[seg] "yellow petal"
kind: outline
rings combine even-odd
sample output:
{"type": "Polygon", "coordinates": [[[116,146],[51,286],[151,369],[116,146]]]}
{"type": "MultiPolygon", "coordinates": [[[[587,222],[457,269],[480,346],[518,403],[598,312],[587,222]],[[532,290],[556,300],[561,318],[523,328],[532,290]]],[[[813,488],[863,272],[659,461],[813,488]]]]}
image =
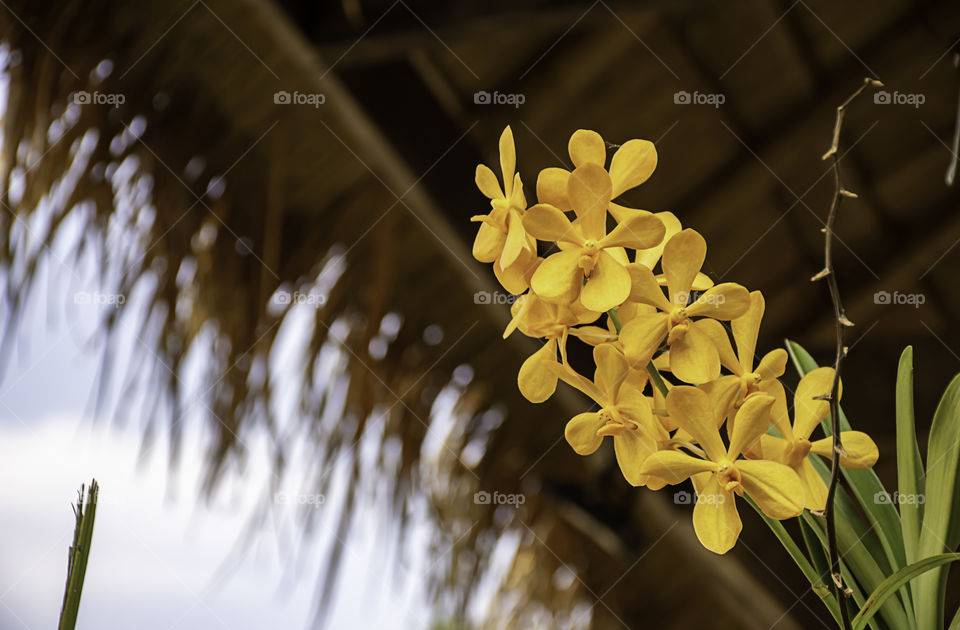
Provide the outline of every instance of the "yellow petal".
{"type": "Polygon", "coordinates": [[[489,199],[501,199],[505,197],[502,191],[495,175],[490,168],[482,164],[476,167],[475,181],[477,186],[481,193],[489,199]]]}
{"type": "Polygon", "coordinates": [[[744,373],[752,373],[759,329],[765,309],[765,302],[761,291],[752,291],[750,295],[750,303],[748,309],[741,315],[731,321],[731,327],[744,373]]]}
{"type": "Polygon", "coordinates": [[[714,412],[718,426],[722,425],[726,419],[732,408],[740,386],[739,378],[734,375],[725,375],[715,380],[702,384],[699,388],[707,393],[710,399],[714,412]]]}
{"type": "Polygon", "coordinates": [[[633,213],[623,221],[618,223],[614,230],[600,241],[600,247],[624,247],[641,250],[651,248],[661,243],[665,233],[665,228],[661,220],[651,213],[639,210],[633,213]]]}
{"type": "Polygon", "coordinates": [[[777,348],[765,355],[761,360],[756,369],[756,373],[764,380],[768,380],[772,381],[783,375],[785,370],[788,359],[788,353],[782,348],[777,348]]]}
{"type": "Polygon", "coordinates": [[[788,465],[790,460],[788,453],[789,442],[783,438],[768,434],[761,435],[759,454],[766,460],[774,461],[788,465]]]}
{"type": "Polygon", "coordinates": [[[630,263],[629,257],[626,251],[623,247],[608,246],[603,249],[604,251],[609,254],[618,262],[625,267],[630,263]]]}
{"type": "Polygon", "coordinates": [[[633,486],[641,486],[646,484],[649,475],[642,474],[641,469],[643,464],[651,454],[656,453],[657,443],[640,429],[625,429],[613,437],[616,458],[624,478],[633,486]]]}
{"type": "Polygon", "coordinates": [[[612,344],[601,344],[594,348],[593,356],[596,366],[594,382],[601,392],[613,403],[617,394],[628,373],[628,365],[620,351],[612,344]]]}
{"type": "Polygon", "coordinates": [[[656,477],[672,485],[680,483],[695,474],[703,472],[712,472],[716,470],[716,464],[705,460],[694,457],[684,452],[668,450],[661,450],[650,454],[640,466],[639,474],[656,477]]]}
{"type": "Polygon", "coordinates": [[[679,428],[687,432],[701,446],[712,461],[719,462],[725,457],[726,452],[719,434],[711,402],[707,394],[700,389],[688,386],[678,386],[671,389],[666,399],[666,405],[669,415],[679,428]]]}
{"type": "Polygon", "coordinates": [[[714,380],[719,376],[721,366],[717,349],[711,339],[696,326],[688,326],[686,333],[670,343],[670,365],[672,373],[680,379],[687,383],[698,384],[714,380]]]}
{"type": "Polygon", "coordinates": [[[472,251],[474,258],[483,263],[492,263],[500,256],[507,237],[506,233],[494,226],[486,222],[481,223],[474,242],[472,251]]]}
{"type": "Polygon", "coordinates": [[[537,190],[537,197],[539,202],[549,204],[563,211],[567,211],[572,209],[567,192],[570,175],[570,171],[560,168],[550,167],[544,169],[539,173],[536,186],[537,190]]]}
{"type": "Polygon", "coordinates": [[[526,211],[523,216],[523,227],[528,234],[540,240],[547,241],[565,241],[574,243],[578,242],[571,222],[562,211],[551,205],[542,203],[533,206],[526,211]]]}
{"type": "Polygon", "coordinates": [[[534,252],[524,247],[515,262],[509,267],[505,269],[501,266],[499,260],[494,262],[493,269],[496,277],[503,287],[511,294],[521,294],[529,288],[529,281],[538,264],[539,260],[534,252]]]}
{"type": "Polygon", "coordinates": [[[502,133],[499,142],[499,147],[500,161],[506,197],[510,199],[513,189],[515,168],[516,164],[516,157],[514,139],[511,128],[507,126],[502,133]]]}
{"type": "Polygon", "coordinates": [[[626,267],[631,277],[631,291],[628,299],[632,302],[638,302],[655,306],[665,311],[670,311],[672,306],[665,296],[662,289],[656,280],[651,270],[643,264],[637,263],[629,263],[626,267]]]}
{"type": "Polygon", "coordinates": [[[631,286],[631,280],[630,275],[624,266],[617,261],[605,250],[600,250],[596,266],[581,289],[580,298],[583,305],[592,311],[603,312],[619,306],[629,298],[631,286]]]}
{"type": "Polygon", "coordinates": [[[531,402],[536,403],[544,402],[555,392],[557,383],[557,377],[550,364],[557,364],[556,351],[557,353],[556,339],[550,339],[542,348],[525,360],[518,374],[518,383],[519,389],[523,396],[531,402]]]}
{"type": "Polygon", "coordinates": [[[705,260],[706,252],[706,242],[700,234],[688,228],[673,236],[666,244],[662,258],[662,266],[667,282],[671,301],[675,304],[686,305],[692,285],[705,260]]]}
{"type": "Polygon", "coordinates": [[[828,492],[826,484],[807,456],[793,469],[799,474],[804,491],[804,508],[811,510],[825,510],[828,492]]]}
{"type": "Polygon", "coordinates": [[[694,528],[698,538],[705,548],[718,554],[724,554],[734,547],[742,529],[742,524],[735,503],[735,494],[721,488],[716,476],[712,476],[697,496],[697,502],[694,508],[693,519],[694,528]]]}
{"type": "MultiPolygon", "coordinates": [[[[840,456],[840,463],[842,467],[853,469],[864,469],[872,467],[876,462],[879,455],[877,446],[870,436],[860,431],[842,431],[840,435],[842,447],[846,454],[840,456]]],[[[824,457],[832,458],[832,438],[824,438],[811,443],[811,452],[824,457]]]]}
{"type": "Polygon", "coordinates": [[[834,370],[829,367],[822,367],[813,370],[804,376],[800,381],[797,387],[794,398],[794,407],[795,411],[793,428],[795,436],[799,439],[808,439],[818,424],[829,415],[829,401],[815,398],[830,394],[834,377],[834,370]]]}
{"type": "Polygon", "coordinates": [[[523,227],[523,220],[518,210],[512,208],[508,215],[508,232],[504,247],[499,260],[501,268],[506,269],[515,263],[522,252],[528,246],[528,237],[523,227]]]}
{"type": "Polygon", "coordinates": [[[729,320],[742,315],[749,306],[750,302],[749,292],[741,285],[734,283],[723,283],[710,288],[698,297],[696,301],[687,308],[688,316],[705,316],[719,320],[729,320]]]}
{"type": "MultiPolygon", "coordinates": [[[[645,265],[652,270],[660,260],[662,254],[667,241],[682,230],[682,226],[679,220],[674,214],[668,211],[655,213],[656,217],[661,220],[665,227],[665,232],[663,240],[660,244],[655,247],[637,252],[635,262],[645,265]]],[[[616,220],[621,221],[634,210],[610,203],[610,211],[616,220]]],[[[703,287],[703,290],[712,286],[712,282],[707,286],[703,287]]]]}
{"type": "Polygon", "coordinates": [[[646,381],[646,375],[634,370],[628,377],[616,398],[616,408],[624,418],[644,428],[654,437],[658,439],[669,439],[669,435],[663,432],[659,422],[654,421],[652,412],[651,399],[643,395],[642,391],[646,381]]]}
{"type": "Polygon", "coordinates": [[[669,314],[657,312],[639,314],[623,326],[620,337],[627,360],[630,364],[640,368],[644,368],[660,345],[667,333],[669,314]]]}
{"type": "Polygon", "coordinates": [[[700,271],[695,278],[692,287],[693,290],[698,291],[704,291],[714,286],[714,281],[710,277],[700,271]]]}
{"type": "Polygon", "coordinates": [[[589,345],[594,346],[604,343],[615,341],[617,340],[617,335],[606,329],[598,326],[583,326],[570,329],[569,333],[589,345]]]}
{"type": "Polygon", "coordinates": [[[580,166],[571,173],[568,184],[568,195],[574,210],[578,216],[583,235],[588,239],[598,241],[605,236],[607,208],[611,197],[611,184],[609,176],[602,167],[589,162],[580,166]]]}
{"type": "Polygon", "coordinates": [[[741,475],[741,483],[745,491],[759,506],[766,516],[781,520],[799,515],[802,511],[804,503],[804,492],[802,483],[796,472],[786,465],[776,462],[764,460],[738,460],[735,464],[741,475]]]}
{"type": "Polygon", "coordinates": [[[568,144],[568,152],[575,167],[579,167],[584,164],[589,163],[595,164],[603,167],[606,160],[606,152],[605,143],[601,136],[595,131],[582,129],[579,129],[572,134],[568,144]]]}
{"type": "Polygon", "coordinates": [[[795,435],[790,420],[785,390],[783,386],[779,381],[775,380],[761,382],[761,392],[774,396],[775,402],[771,410],[771,420],[773,424],[784,438],[791,440],[795,439],[795,435]]]}
{"type": "Polygon", "coordinates": [[[597,431],[606,423],[599,413],[588,413],[579,414],[566,423],[564,435],[566,440],[576,453],[583,455],[589,455],[595,452],[602,442],[602,437],[597,435],[597,431]]]}
{"type": "Polygon", "coordinates": [[[518,172],[515,176],[512,193],[509,198],[510,203],[512,207],[523,209],[527,207],[526,199],[523,190],[521,178],[518,172]]]}
{"type": "Polygon", "coordinates": [[[555,302],[564,302],[573,301],[579,293],[582,282],[582,271],[578,265],[580,254],[578,248],[554,253],[545,259],[539,266],[531,278],[531,287],[536,294],[545,300],[555,302]]]}
{"type": "Polygon", "coordinates": [[[613,183],[613,197],[642,184],[650,177],[657,165],[657,153],[654,144],[648,140],[632,139],[622,145],[615,153],[611,161],[609,172],[613,183]]]}
{"type": "Polygon", "coordinates": [[[735,459],[740,453],[766,433],[771,423],[770,415],[774,399],[771,395],[757,394],[748,397],[738,411],[735,417],[728,453],[728,458],[735,459]]]}
{"type": "Polygon", "coordinates": [[[728,334],[724,326],[714,319],[703,319],[693,323],[692,325],[708,336],[717,348],[721,364],[729,370],[738,376],[742,374],[739,361],[731,345],[728,334]]]}

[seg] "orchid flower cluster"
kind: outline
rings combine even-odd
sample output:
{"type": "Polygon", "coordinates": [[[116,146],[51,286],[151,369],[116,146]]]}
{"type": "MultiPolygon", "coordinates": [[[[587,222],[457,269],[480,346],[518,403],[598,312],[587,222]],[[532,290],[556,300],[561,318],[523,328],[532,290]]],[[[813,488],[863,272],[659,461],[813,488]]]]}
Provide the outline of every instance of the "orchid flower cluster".
{"type": "MultiPolygon", "coordinates": [[[[502,184],[490,167],[478,165],[475,184],[490,201],[490,212],[472,218],[480,224],[472,250],[476,260],[490,264],[505,290],[516,296],[504,337],[516,332],[545,341],[521,366],[517,383],[522,394],[534,404],[548,400],[562,380],[594,401],[594,407],[568,420],[564,437],[576,453],[590,456],[610,436],[621,473],[629,484],[657,489],[691,480],[697,494],[692,521],[700,542],[714,553],[724,554],[735,545],[742,527],[734,497],[750,497],[768,517],[781,520],[799,516],[804,509],[823,511],[827,497],[826,484],[809,459],[832,456],[832,438],[812,439],[815,428],[829,415],[828,395],[834,376],[832,368],[814,369],[802,379],[794,394],[792,417],[781,381],[789,355],[779,348],[756,359],[756,344],[765,306],[763,295],[732,282],[716,283],[702,271],[707,247],[704,238],[669,212],[653,212],[627,207],[616,200],[648,180],[657,166],[656,146],[647,140],[631,139],[618,147],[608,161],[606,141],[595,131],[576,130],[567,145],[573,170],[551,167],[540,171],[536,183],[537,203],[528,206],[516,161],[513,133],[508,126],[498,141],[502,184]],[[592,347],[595,369],[592,379],[578,373],[566,358],[569,338],[592,347]]],[[[845,430],[840,464],[849,468],[871,468],[878,456],[877,446],[867,434],[845,430]]]]}

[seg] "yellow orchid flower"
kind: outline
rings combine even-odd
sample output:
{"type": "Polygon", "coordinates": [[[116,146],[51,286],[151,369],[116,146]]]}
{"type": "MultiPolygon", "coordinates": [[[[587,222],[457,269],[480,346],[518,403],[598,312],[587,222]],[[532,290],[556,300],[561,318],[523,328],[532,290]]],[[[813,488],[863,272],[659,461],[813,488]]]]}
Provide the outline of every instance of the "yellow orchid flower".
{"type": "MultiPolygon", "coordinates": [[[[641,264],[649,269],[653,270],[661,258],[667,242],[675,235],[682,231],[682,225],[678,218],[672,213],[668,211],[661,211],[653,214],[665,224],[665,235],[663,240],[658,246],[644,250],[636,252],[635,262],[641,264]]],[[[697,291],[704,291],[714,286],[714,281],[702,272],[698,272],[691,289],[697,291]]],[[[616,211],[611,206],[611,212],[618,221],[625,213],[623,207],[616,211]]],[[[660,286],[666,286],[666,277],[662,273],[655,276],[660,286]]]]}
{"type": "Polygon", "coordinates": [[[803,487],[798,476],[790,467],[775,461],[738,459],[743,448],[765,432],[770,424],[770,411],[774,401],[770,395],[751,396],[738,410],[734,429],[728,447],[724,447],[711,401],[706,393],[695,387],[679,386],[672,389],[666,399],[667,410],[680,429],[691,435],[703,450],[705,460],[680,451],[660,451],[646,458],[639,472],[675,484],[702,473],[709,473],[698,478],[699,493],[693,515],[694,528],[699,540],[707,549],[722,555],[734,546],[743,527],[735,503],[735,495],[748,494],[768,517],[781,520],[799,515],[803,506],[803,487]]]}
{"type": "Polygon", "coordinates": [[[566,363],[566,340],[571,327],[592,322],[599,317],[600,313],[590,311],[577,302],[567,305],[547,303],[534,294],[528,293],[519,297],[511,307],[512,318],[503,335],[504,339],[518,329],[526,336],[545,339],[546,343],[536,352],[526,359],[522,365],[518,375],[518,387],[525,398],[534,403],[544,402],[555,392],[557,383],[557,375],[551,366],[558,363],[557,358],[558,350],[562,361],[566,363]]]}
{"type": "Polygon", "coordinates": [[[566,365],[555,368],[561,379],[593,399],[599,407],[598,411],[581,413],[569,420],[565,429],[565,439],[579,455],[590,455],[598,449],[604,437],[612,435],[617,462],[625,479],[633,486],[646,486],[656,489],[663,487],[664,481],[640,472],[641,466],[648,456],[657,452],[661,443],[669,439],[669,434],[653,416],[649,399],[642,394],[645,383],[642,373],[631,370],[622,354],[611,344],[602,344],[593,349],[596,369],[593,381],[586,379],[566,365]]]}
{"type": "MultiPolygon", "coordinates": [[[[612,157],[608,171],[611,181],[611,199],[615,199],[625,192],[643,184],[651,175],[657,166],[657,153],[654,144],[648,140],[631,139],[619,147],[612,157]]],[[[569,195],[569,179],[572,173],[566,169],[553,167],[542,170],[538,176],[537,185],[538,200],[542,203],[547,203],[564,211],[573,210],[573,202],[569,195]]],[[[568,144],[568,152],[575,168],[589,163],[604,168],[606,161],[606,143],[596,131],[580,129],[573,133],[568,144]]],[[[608,201],[610,212],[620,221],[625,221],[617,214],[630,209],[608,201]]]]}
{"type": "Polygon", "coordinates": [[[539,266],[531,278],[531,289],[546,301],[568,304],[578,297],[589,310],[602,312],[621,305],[630,294],[631,278],[626,268],[628,261],[624,248],[645,249],[659,244],[663,237],[664,227],[661,221],[648,212],[638,211],[629,222],[619,224],[608,234],[606,228],[607,210],[612,189],[611,178],[603,168],[587,161],[569,176],[568,194],[577,217],[577,226],[557,207],[544,203],[532,206],[523,217],[525,231],[539,240],[559,242],[570,246],[547,257],[539,266]]]}
{"type": "MultiPolygon", "coordinates": [[[[835,371],[829,367],[822,367],[811,371],[801,379],[794,396],[794,424],[783,423],[784,427],[777,426],[783,437],[765,435],[761,437],[760,448],[763,457],[787,464],[796,471],[804,485],[806,498],[804,507],[811,510],[824,510],[827,498],[827,486],[807,456],[812,453],[827,458],[832,458],[833,438],[827,437],[811,442],[809,439],[815,429],[830,413],[829,400],[817,399],[831,391],[835,371]]],[[[842,467],[853,469],[865,469],[875,465],[879,455],[877,446],[867,434],[859,431],[843,431],[839,435],[844,452],[839,461],[842,467]]]]}
{"type": "Polygon", "coordinates": [[[516,161],[515,145],[511,128],[507,125],[500,138],[499,145],[500,163],[503,181],[503,189],[490,168],[482,164],[477,166],[475,180],[480,192],[491,201],[491,211],[487,214],[473,216],[470,220],[481,224],[474,241],[472,253],[479,262],[492,263],[498,279],[510,293],[521,293],[526,289],[537,260],[535,240],[524,231],[522,221],[526,202],[519,173],[515,173],[516,161]]]}
{"type": "Polygon", "coordinates": [[[750,297],[746,288],[734,283],[723,283],[712,287],[703,293],[691,304],[689,298],[693,283],[705,260],[706,244],[702,236],[693,230],[686,229],[673,236],[665,246],[662,258],[662,265],[670,297],[666,297],[650,269],[636,262],[627,267],[632,280],[629,301],[656,306],[656,312],[639,315],[626,324],[621,331],[621,339],[628,360],[635,364],[644,365],[649,362],[665,338],[670,350],[670,366],[672,373],[685,382],[697,384],[715,380],[719,375],[721,366],[719,352],[712,339],[706,320],[692,320],[699,316],[717,320],[730,320],[742,316],[750,306],[750,297]]]}
{"type": "MultiPolygon", "coordinates": [[[[612,158],[608,171],[611,181],[611,199],[615,199],[624,193],[646,182],[655,170],[658,159],[655,145],[648,140],[632,139],[619,146],[612,158]]],[[[562,168],[551,167],[541,170],[537,182],[537,194],[539,202],[549,204],[563,211],[573,210],[573,206],[568,192],[570,171],[562,168]]],[[[575,168],[590,162],[604,168],[606,162],[606,143],[596,131],[580,129],[572,134],[568,146],[568,152],[575,168]]],[[[670,211],[653,213],[666,227],[665,239],[659,245],[636,252],[636,261],[652,269],[660,258],[667,239],[682,230],[680,222],[670,211]]],[[[620,223],[628,223],[637,212],[646,212],[623,206],[612,201],[607,205],[611,215],[620,223]]],[[[714,284],[709,277],[700,272],[694,283],[694,290],[705,290],[714,284]]]]}
{"type": "MultiPolygon", "coordinates": [[[[784,374],[788,357],[787,352],[781,348],[775,349],[762,357],[758,364],[754,367],[756,344],[766,303],[760,291],[750,292],[750,306],[744,314],[731,321],[731,329],[737,348],[735,352],[725,329],[718,321],[704,319],[700,328],[711,337],[718,350],[721,364],[732,373],[708,384],[708,388],[720,391],[722,396],[726,396],[734,407],[739,407],[749,395],[759,392],[774,396],[773,423],[782,433],[784,424],[788,422],[785,392],[779,378],[784,374]]],[[[749,456],[754,456],[756,444],[749,446],[744,452],[749,456]]]]}

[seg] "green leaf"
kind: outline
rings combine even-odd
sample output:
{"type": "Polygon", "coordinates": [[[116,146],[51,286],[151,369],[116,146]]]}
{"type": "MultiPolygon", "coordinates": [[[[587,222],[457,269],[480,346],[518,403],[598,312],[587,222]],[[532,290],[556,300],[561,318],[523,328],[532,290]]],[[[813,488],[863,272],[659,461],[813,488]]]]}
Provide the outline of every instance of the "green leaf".
{"type": "MultiPolygon", "coordinates": [[[[924,489],[924,473],[917,439],[914,413],[913,362],[913,349],[909,345],[902,353],[899,364],[896,388],[896,428],[898,479],[898,491],[900,497],[915,498],[922,496],[924,489]]],[[[907,501],[899,501],[903,542],[907,561],[911,563],[916,561],[923,511],[923,502],[919,500],[907,501]]]]}
{"type": "Polygon", "coordinates": [[[960,609],[958,609],[948,629],[949,630],[960,630],[960,609]]]}
{"type": "MultiPolygon", "coordinates": [[[[902,538],[902,532],[899,513],[891,502],[878,499],[889,496],[873,469],[857,470],[842,468],[841,472],[857,502],[862,508],[871,526],[874,530],[886,557],[885,562],[895,569],[906,565],[907,561],[902,538]]],[[[801,377],[819,366],[809,353],[798,344],[789,340],[785,343],[787,350],[801,377]]],[[[842,431],[851,430],[851,426],[841,407],[839,422],[842,431]]],[[[832,435],[829,416],[821,423],[826,436],[832,435]]]]}
{"type": "MultiPolygon", "coordinates": [[[[847,564],[856,581],[868,592],[876,589],[892,571],[875,536],[873,526],[868,524],[845,488],[838,487],[835,499],[837,542],[842,560],[847,564]]],[[[885,602],[881,608],[881,616],[889,627],[897,629],[913,629],[912,605],[908,598],[898,598],[885,602]]],[[[829,467],[822,458],[811,456],[812,463],[825,482],[829,479],[829,467]]],[[[845,574],[845,579],[849,585],[851,581],[845,574]]],[[[825,536],[822,541],[826,549],[825,536]]],[[[864,600],[861,596],[858,604],[864,600]]]]}
{"type": "Polygon", "coordinates": [[[862,630],[884,602],[899,589],[915,577],[951,562],[960,559],[960,553],[947,553],[924,558],[900,569],[885,579],[872,593],[852,622],[852,630],[862,630]]]}
{"type": "Polygon", "coordinates": [[[68,571],[58,630],[71,630],[75,628],[92,539],[98,495],[99,486],[94,478],[91,483],[84,505],[84,490],[82,486],[75,509],[76,523],[73,543],[69,550],[68,563],[68,571]]]}
{"type": "MultiPolygon", "coordinates": [[[[927,458],[924,511],[918,546],[918,558],[924,558],[955,550],[957,546],[957,509],[960,487],[958,480],[960,460],[960,374],[949,384],[936,410],[929,434],[927,458]]],[[[917,614],[917,626],[919,630],[938,630],[944,624],[944,597],[947,574],[945,567],[939,567],[918,578],[913,588],[917,614]]]]}
{"type": "MultiPolygon", "coordinates": [[[[805,510],[798,520],[800,524],[803,537],[810,553],[811,559],[818,571],[822,581],[830,580],[831,572],[827,555],[826,545],[825,524],[824,520],[805,510]]],[[[850,589],[852,597],[858,609],[865,603],[865,598],[847,563],[841,557],[840,568],[844,583],[850,589]]],[[[876,619],[870,619],[869,624],[873,630],[882,630],[876,619]]]]}
{"type": "Polygon", "coordinates": [[[829,586],[823,582],[820,575],[809,562],[793,539],[780,521],[768,517],[750,497],[744,495],[745,499],[763,520],[777,537],[785,549],[800,569],[809,582],[814,593],[818,595],[835,620],[840,624],[839,608],[829,586]]]}

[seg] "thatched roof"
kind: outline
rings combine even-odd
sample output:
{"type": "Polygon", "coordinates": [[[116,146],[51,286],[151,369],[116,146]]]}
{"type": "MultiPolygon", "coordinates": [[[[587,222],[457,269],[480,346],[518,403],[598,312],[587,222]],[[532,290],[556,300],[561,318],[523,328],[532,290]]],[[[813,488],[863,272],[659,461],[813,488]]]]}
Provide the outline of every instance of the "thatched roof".
{"type": "MultiPolygon", "coordinates": [[[[396,522],[403,525],[412,492],[431,496],[436,526],[436,586],[463,599],[484,567],[496,536],[511,528],[524,538],[509,583],[533,609],[542,604],[562,618],[580,601],[590,603],[596,629],[656,618],[662,627],[794,627],[811,619],[814,598],[795,606],[799,578],[766,567],[770,544],[761,531],[734,556],[718,559],[696,546],[685,514],[661,495],[628,488],[605,457],[577,458],[560,441],[564,421],[584,404],[568,392],[539,407],[525,402],[516,390],[515,372],[532,345],[517,335],[500,342],[507,307],[476,304],[476,291],[495,291],[492,274],[469,258],[470,217],[483,203],[472,187],[472,170],[479,159],[490,161],[501,126],[512,122],[519,140],[519,167],[531,185],[537,168],[563,161],[566,136],[577,127],[596,128],[613,142],[639,136],[657,140],[661,170],[634,198],[639,207],[671,210],[708,237],[710,273],[766,292],[768,313],[761,342],[771,346],[787,333],[818,351],[830,347],[828,303],[820,288],[803,281],[817,270],[819,226],[831,186],[818,159],[828,142],[834,107],[864,75],[876,74],[894,90],[925,93],[924,109],[863,107],[850,111],[846,128],[851,151],[844,159],[861,202],[845,207],[838,230],[852,254],[838,261],[852,319],[867,331],[850,356],[846,390],[863,417],[889,418],[892,400],[867,394],[877,382],[890,383],[899,346],[913,342],[932,373],[950,357],[932,336],[955,345],[957,332],[944,323],[960,314],[950,280],[957,263],[956,193],[942,184],[956,100],[955,75],[948,56],[960,10],[947,2],[699,4],[379,3],[344,12],[307,3],[256,0],[167,3],[98,0],[50,5],[11,1],[3,36],[17,50],[4,138],[29,140],[29,150],[4,142],[3,173],[25,171],[25,197],[3,192],[7,220],[28,215],[72,161],[74,142],[95,128],[101,139],[79,163],[79,184],[54,211],[59,220],[82,200],[88,247],[97,248],[107,268],[124,268],[115,291],[127,295],[143,277],[156,277],[153,317],[143,328],[145,367],[158,389],[177,401],[183,352],[213,324],[221,342],[211,349],[209,420],[220,436],[211,448],[208,488],[233,469],[249,432],[263,426],[273,433],[279,472],[292,439],[268,410],[273,382],[256,376],[283,319],[275,291],[306,290],[324,267],[345,269],[317,313],[304,374],[303,413],[320,462],[348,456],[379,406],[390,410],[382,440],[403,445],[397,466],[383,456],[378,470],[353,470],[389,482],[396,522]],[[108,176],[128,155],[137,157],[131,187],[143,176],[153,223],[140,224],[138,247],[120,251],[106,236],[128,204],[108,176]],[[421,455],[434,399],[460,364],[470,364],[475,379],[462,390],[455,429],[425,477],[421,455]],[[918,318],[897,316],[871,298],[877,289],[909,291],[917,283],[930,299],[918,318]],[[66,135],[54,143],[45,134],[77,90],[124,97],[123,105],[69,107],[66,135]],[[317,361],[340,351],[350,390],[343,415],[329,381],[314,379],[317,361]],[[510,520],[472,499],[475,491],[523,492],[529,500],[510,520]],[[522,109],[474,105],[477,90],[525,93],[522,109]],[[725,94],[722,108],[674,105],[673,93],[682,90],[725,94]],[[404,322],[384,354],[370,350],[386,314],[398,313],[404,322]],[[318,107],[274,102],[277,92],[324,96],[318,107]],[[552,578],[562,565],[578,573],[570,589],[552,578]],[[465,466],[467,445],[480,443],[484,457],[465,466]],[[493,404],[507,412],[502,424],[485,411],[493,404]],[[177,275],[185,259],[193,276],[177,275]],[[324,425],[324,412],[343,420],[324,425]]],[[[16,308],[30,289],[36,257],[18,240],[4,242],[7,301],[16,308]]],[[[104,323],[108,368],[110,328],[126,311],[117,308],[104,323]]],[[[893,427],[860,419],[861,426],[890,437],[893,427]]],[[[154,421],[177,436],[178,415],[154,421]]],[[[122,364],[104,373],[117,379],[132,372],[122,364]]],[[[948,375],[945,370],[924,393],[929,397],[948,375]]],[[[339,529],[349,531],[351,496],[339,529]]]]}

